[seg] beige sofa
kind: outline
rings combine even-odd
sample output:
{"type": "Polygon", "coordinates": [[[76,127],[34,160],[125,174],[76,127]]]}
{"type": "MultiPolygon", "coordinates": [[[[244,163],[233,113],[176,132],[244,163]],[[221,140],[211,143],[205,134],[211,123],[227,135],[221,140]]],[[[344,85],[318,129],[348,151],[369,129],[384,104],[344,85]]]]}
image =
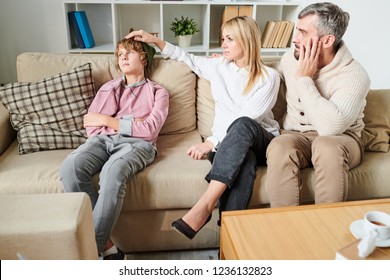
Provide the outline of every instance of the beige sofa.
{"type": "MultiPolygon", "coordinates": [[[[208,82],[198,78],[184,63],[156,58],[153,67],[152,79],[166,87],[170,93],[170,106],[169,115],[158,141],[158,155],[154,163],[135,176],[129,183],[121,215],[113,233],[114,240],[121,249],[127,252],[203,248],[219,247],[219,229],[216,223],[219,213],[215,210],[212,221],[192,240],[188,240],[174,232],[170,227],[171,222],[180,217],[196,202],[207,186],[204,178],[211,166],[207,160],[196,161],[189,158],[186,154],[188,147],[199,142],[210,133],[213,117],[213,103],[208,82]]],[[[16,133],[10,125],[8,111],[0,104],[0,194],[10,194],[58,193],[63,191],[59,178],[58,169],[62,161],[71,150],[65,149],[43,151],[19,155],[16,133]]],[[[390,155],[389,151],[390,117],[390,89],[370,91],[365,119],[367,126],[364,136],[368,150],[361,165],[351,171],[349,178],[350,182],[348,200],[357,200],[390,197],[390,155]]],[[[18,82],[36,82],[57,73],[70,71],[74,67],[88,62],[92,62],[92,74],[96,88],[119,74],[114,65],[114,55],[25,53],[19,56],[17,60],[18,82]]],[[[261,166],[258,170],[250,207],[267,207],[269,202],[265,182],[266,168],[261,166]]],[[[315,178],[312,168],[303,169],[304,187],[302,201],[312,203],[315,178]]],[[[281,118],[284,106],[282,86],[278,103],[274,110],[275,116],[281,118]]],[[[278,59],[266,59],[267,64],[275,66],[278,59]]]]}

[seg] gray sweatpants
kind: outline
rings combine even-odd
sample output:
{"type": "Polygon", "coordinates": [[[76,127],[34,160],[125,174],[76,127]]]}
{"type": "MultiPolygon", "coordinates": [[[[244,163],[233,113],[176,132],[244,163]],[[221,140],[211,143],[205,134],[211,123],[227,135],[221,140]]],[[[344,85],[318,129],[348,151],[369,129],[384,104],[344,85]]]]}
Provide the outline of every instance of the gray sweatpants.
{"type": "Polygon", "coordinates": [[[117,135],[99,135],[91,137],[83,144],[70,154],[67,157],[63,162],[60,169],[61,180],[63,184],[65,192],[85,192],[90,196],[93,209],[93,214],[96,240],[98,252],[102,252],[106,243],[119,216],[122,206],[126,190],[127,184],[131,176],[142,170],[154,160],[156,153],[155,147],[150,143],[141,139],[117,135]],[[92,184],[92,177],[100,171],[99,182],[99,190],[92,184]]]}

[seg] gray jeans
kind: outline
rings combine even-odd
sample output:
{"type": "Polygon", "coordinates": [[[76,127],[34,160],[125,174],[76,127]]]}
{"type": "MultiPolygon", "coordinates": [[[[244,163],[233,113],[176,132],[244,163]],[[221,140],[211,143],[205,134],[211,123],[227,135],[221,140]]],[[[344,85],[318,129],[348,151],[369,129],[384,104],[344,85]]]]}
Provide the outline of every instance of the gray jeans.
{"type": "Polygon", "coordinates": [[[105,135],[98,135],[90,138],[83,144],[70,154],[67,157],[63,162],[60,169],[61,180],[63,184],[65,192],[86,192],[90,197],[93,209],[93,215],[96,241],[98,252],[102,252],[107,241],[118,218],[121,210],[126,190],[127,184],[131,176],[142,170],[154,160],[156,153],[154,146],[149,142],[139,139],[116,134],[111,136],[105,135]],[[92,177],[100,171],[99,182],[99,189],[98,191],[92,182],[92,177]]]}

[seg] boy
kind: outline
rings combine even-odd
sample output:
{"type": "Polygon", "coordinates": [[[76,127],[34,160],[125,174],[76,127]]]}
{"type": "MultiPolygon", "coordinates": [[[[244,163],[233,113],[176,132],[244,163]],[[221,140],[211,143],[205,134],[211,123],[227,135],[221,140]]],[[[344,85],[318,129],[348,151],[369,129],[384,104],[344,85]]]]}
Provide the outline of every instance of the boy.
{"type": "Polygon", "coordinates": [[[145,77],[148,73],[148,68],[151,64],[155,50],[149,45],[129,39],[123,39],[117,43],[115,54],[117,66],[123,74],[121,78],[113,79],[102,86],[97,93],[84,119],[84,123],[88,136],[87,141],[69,155],[62,164],[60,173],[65,192],[86,192],[91,198],[97,247],[104,260],[117,260],[126,258],[125,254],[112,243],[110,235],[120,214],[128,181],[135,174],[143,169],[155,159],[157,137],[168,115],[169,95],[166,89],[145,77]],[[100,172],[98,192],[92,182],[93,175],[100,172]]]}

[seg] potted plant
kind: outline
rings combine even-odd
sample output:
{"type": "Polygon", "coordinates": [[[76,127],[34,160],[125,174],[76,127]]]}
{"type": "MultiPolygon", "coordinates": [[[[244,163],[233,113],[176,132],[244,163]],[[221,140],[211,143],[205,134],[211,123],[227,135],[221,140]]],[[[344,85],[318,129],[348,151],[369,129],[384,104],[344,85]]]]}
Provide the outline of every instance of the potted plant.
{"type": "Polygon", "coordinates": [[[178,37],[178,45],[183,48],[191,46],[190,45],[191,39],[193,35],[200,31],[197,27],[197,23],[192,18],[181,16],[181,18],[175,18],[175,19],[171,24],[170,30],[174,32],[175,37],[178,37]]]}

